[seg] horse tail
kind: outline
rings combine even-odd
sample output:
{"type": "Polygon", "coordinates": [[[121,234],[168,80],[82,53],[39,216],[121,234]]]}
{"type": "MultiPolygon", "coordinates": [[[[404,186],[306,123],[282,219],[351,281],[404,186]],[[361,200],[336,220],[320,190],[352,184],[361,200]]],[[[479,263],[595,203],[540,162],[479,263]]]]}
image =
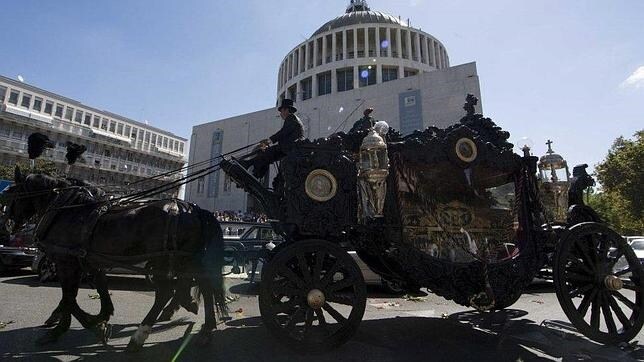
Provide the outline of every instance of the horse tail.
{"type": "Polygon", "coordinates": [[[219,224],[215,217],[209,212],[202,209],[200,213],[203,228],[202,231],[205,243],[203,264],[210,280],[213,282],[213,292],[215,311],[220,318],[228,316],[228,309],[226,303],[226,293],[222,271],[224,264],[224,248],[223,233],[219,224]]]}

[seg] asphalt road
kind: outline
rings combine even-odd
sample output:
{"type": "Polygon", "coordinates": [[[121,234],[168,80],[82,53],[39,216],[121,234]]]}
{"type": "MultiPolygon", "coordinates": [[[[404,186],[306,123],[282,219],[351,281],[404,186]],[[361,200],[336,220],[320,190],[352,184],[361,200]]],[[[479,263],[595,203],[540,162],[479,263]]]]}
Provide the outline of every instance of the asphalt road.
{"type": "MultiPolygon", "coordinates": [[[[199,331],[204,315],[196,316],[180,310],[173,321],[157,324],[140,353],[129,353],[124,351],[129,339],[153,303],[153,295],[144,279],[135,277],[110,277],[110,286],[116,311],[112,319],[112,337],[107,346],[100,344],[91,332],[85,330],[74,320],[71,328],[57,343],[38,347],[33,341],[46,331],[40,326],[58,303],[61,294],[55,283],[41,285],[35,276],[25,271],[0,275],[0,359],[23,359],[31,361],[72,360],[111,361],[118,360],[147,361],[171,361],[176,355],[180,361],[410,361],[420,360],[453,361],[606,360],[623,361],[644,360],[644,350],[636,341],[644,341],[644,333],[640,332],[633,346],[620,348],[595,344],[576,333],[559,307],[552,285],[546,282],[535,283],[511,309],[501,312],[480,314],[431,294],[426,295],[419,301],[383,293],[378,287],[370,287],[366,312],[359,330],[350,342],[337,349],[321,355],[307,356],[298,355],[279,344],[262,325],[254,287],[242,279],[227,279],[230,295],[236,299],[229,304],[232,320],[220,325],[211,344],[205,347],[198,347],[191,338],[199,331]]],[[[100,300],[94,299],[94,291],[85,286],[79,292],[78,300],[81,307],[92,313],[98,312],[100,300]]]]}

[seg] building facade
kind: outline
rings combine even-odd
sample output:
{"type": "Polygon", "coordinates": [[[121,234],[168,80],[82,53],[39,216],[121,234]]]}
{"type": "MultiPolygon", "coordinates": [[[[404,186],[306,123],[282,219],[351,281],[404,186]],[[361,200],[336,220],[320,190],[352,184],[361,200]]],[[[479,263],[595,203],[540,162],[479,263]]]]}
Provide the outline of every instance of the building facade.
{"type": "MultiPolygon", "coordinates": [[[[475,94],[481,100],[479,82],[475,62],[450,67],[448,52],[444,45],[433,36],[410,26],[408,22],[379,11],[371,11],[364,0],[352,0],[344,14],[324,24],[306,41],[293,48],[284,58],[278,68],[276,101],[286,98],[295,99],[299,117],[304,125],[306,137],[310,139],[325,137],[335,132],[348,131],[366,108],[374,108],[373,118],[387,122],[394,128],[405,134],[431,126],[446,127],[459,120],[466,112],[462,109],[467,93],[475,94]]],[[[206,160],[266,138],[278,130],[283,122],[274,107],[193,127],[189,157],[190,164],[206,160]]],[[[257,206],[243,190],[237,188],[222,171],[203,178],[186,188],[186,199],[210,210],[252,210],[257,206]]],[[[476,111],[482,112],[480,101],[476,111]]],[[[273,167],[269,178],[277,172],[273,167]]]]}
{"type": "MultiPolygon", "coordinates": [[[[145,178],[181,168],[185,164],[186,140],[171,133],[115,114],[84,105],[79,102],[0,75],[0,163],[11,166],[18,161],[28,161],[27,146],[27,138],[32,133],[37,132],[47,135],[57,146],[53,149],[47,150],[41,158],[54,162],[61,174],[65,173],[72,177],[83,179],[101,185],[109,185],[123,194],[153,187],[176,177],[127,186],[127,183],[139,181],[145,178]],[[67,141],[88,147],[82,160],[69,169],[65,158],[67,141]]],[[[177,196],[177,188],[163,194],[162,196],[177,196]]]]}

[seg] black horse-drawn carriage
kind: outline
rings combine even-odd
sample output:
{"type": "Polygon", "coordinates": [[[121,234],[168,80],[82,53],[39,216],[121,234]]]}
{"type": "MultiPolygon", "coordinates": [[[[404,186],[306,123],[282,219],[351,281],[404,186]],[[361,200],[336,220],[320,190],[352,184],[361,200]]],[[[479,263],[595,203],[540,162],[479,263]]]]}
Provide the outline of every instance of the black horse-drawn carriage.
{"type": "Polygon", "coordinates": [[[231,178],[259,201],[276,229],[287,240],[274,250],[263,270],[259,301],[264,324],[281,340],[302,351],[317,351],[341,345],[354,335],[364,313],[367,293],[359,268],[345,250],[354,249],[369,266],[384,278],[422,287],[459,304],[483,311],[504,309],[514,303],[544,263],[547,246],[557,245],[554,280],[559,301],[565,313],[576,328],[590,339],[604,343],[630,341],[644,325],[643,273],[642,266],[622,237],[603,224],[592,210],[583,204],[582,191],[593,182],[582,165],[575,169],[567,225],[549,223],[540,202],[536,175],[538,159],[528,153],[517,155],[508,141],[509,134],[470,108],[467,115],[456,124],[445,129],[431,128],[404,136],[379,124],[366,133],[333,135],[327,138],[300,142],[283,160],[271,190],[256,180],[233,158],[222,160],[221,167],[231,178]]]}

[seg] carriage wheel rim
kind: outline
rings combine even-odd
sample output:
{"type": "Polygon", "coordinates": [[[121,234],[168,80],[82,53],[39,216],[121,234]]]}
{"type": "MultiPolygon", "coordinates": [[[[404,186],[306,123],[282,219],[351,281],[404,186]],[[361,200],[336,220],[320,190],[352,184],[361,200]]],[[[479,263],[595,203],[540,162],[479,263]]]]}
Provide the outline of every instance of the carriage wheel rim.
{"type": "Polygon", "coordinates": [[[556,264],[557,268],[555,283],[557,295],[563,310],[575,327],[588,338],[601,343],[611,343],[628,342],[638,334],[644,324],[644,296],[642,292],[644,288],[644,272],[635,254],[620,236],[604,225],[593,223],[583,223],[571,229],[574,236],[565,238],[559,245],[556,264]],[[627,264],[617,271],[616,264],[621,259],[627,264]]]}
{"type": "Polygon", "coordinates": [[[320,352],[337,346],[345,342],[355,333],[364,313],[366,305],[366,287],[359,268],[348,253],[336,245],[326,241],[315,240],[297,242],[282,250],[271,259],[263,276],[260,294],[260,310],[263,321],[271,333],[294,349],[309,352],[320,352]],[[294,283],[280,274],[287,274],[292,278],[300,278],[301,288],[295,288],[294,283]],[[277,291],[289,291],[291,296],[287,298],[277,291]],[[338,274],[342,274],[343,278],[335,281],[338,274]],[[289,271],[284,269],[284,265],[290,265],[289,271]],[[306,265],[303,271],[299,269],[302,265],[306,265]],[[320,270],[317,266],[325,266],[320,270]]]}

